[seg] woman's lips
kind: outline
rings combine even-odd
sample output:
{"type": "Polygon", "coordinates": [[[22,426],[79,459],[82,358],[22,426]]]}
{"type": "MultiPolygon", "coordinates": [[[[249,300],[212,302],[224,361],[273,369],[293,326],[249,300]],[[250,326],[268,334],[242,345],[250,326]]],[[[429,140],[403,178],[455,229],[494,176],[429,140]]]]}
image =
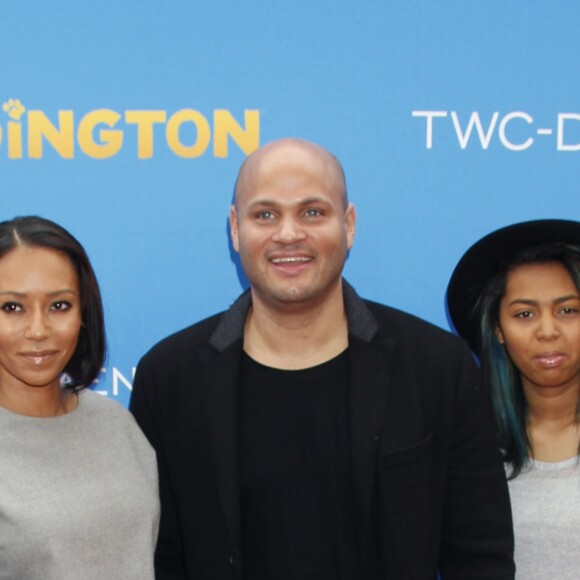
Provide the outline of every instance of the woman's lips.
{"type": "Polygon", "coordinates": [[[543,368],[556,368],[560,366],[564,361],[566,357],[563,353],[559,352],[546,352],[548,353],[543,353],[534,357],[543,368]]]}
{"type": "Polygon", "coordinates": [[[45,363],[49,362],[54,358],[58,351],[32,351],[30,352],[25,352],[21,353],[21,357],[22,356],[36,366],[39,366],[45,363]]]}

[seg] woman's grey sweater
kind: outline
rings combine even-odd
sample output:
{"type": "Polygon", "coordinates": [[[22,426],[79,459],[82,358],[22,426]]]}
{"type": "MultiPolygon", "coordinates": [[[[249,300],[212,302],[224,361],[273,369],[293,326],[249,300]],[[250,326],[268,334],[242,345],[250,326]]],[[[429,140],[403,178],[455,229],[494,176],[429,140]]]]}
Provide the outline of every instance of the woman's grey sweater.
{"type": "Polygon", "coordinates": [[[579,458],[575,458],[555,463],[531,461],[518,477],[509,482],[510,494],[514,523],[516,574],[517,580],[578,580],[580,576],[580,546],[578,538],[580,527],[580,469],[579,458]]]}
{"type": "Polygon", "coordinates": [[[159,514],[157,472],[154,452],[129,413],[119,404],[89,390],[79,392],[78,407],[70,413],[58,417],[40,418],[19,415],[0,407],[0,580],[154,580],[153,555],[158,530],[159,514]]]}

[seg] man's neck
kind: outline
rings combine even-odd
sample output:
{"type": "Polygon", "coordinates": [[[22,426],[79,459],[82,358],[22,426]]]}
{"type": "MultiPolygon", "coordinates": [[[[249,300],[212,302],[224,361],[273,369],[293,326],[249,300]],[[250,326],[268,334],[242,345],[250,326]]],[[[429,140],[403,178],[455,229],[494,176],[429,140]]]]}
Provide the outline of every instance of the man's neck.
{"type": "Polygon", "coordinates": [[[292,370],[312,367],[332,359],[345,350],[348,345],[348,328],[341,288],[332,296],[319,303],[310,305],[294,304],[277,308],[265,303],[254,296],[253,305],[248,314],[244,331],[244,351],[252,358],[262,364],[276,368],[292,370]]]}

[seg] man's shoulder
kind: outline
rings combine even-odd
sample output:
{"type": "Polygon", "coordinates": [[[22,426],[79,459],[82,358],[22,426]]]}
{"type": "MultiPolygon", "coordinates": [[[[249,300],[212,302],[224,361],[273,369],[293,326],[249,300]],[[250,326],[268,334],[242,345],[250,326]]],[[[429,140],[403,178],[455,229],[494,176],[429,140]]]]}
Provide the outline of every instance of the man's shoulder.
{"type": "Polygon", "coordinates": [[[464,340],[448,331],[414,315],[389,306],[365,300],[365,305],[378,326],[373,341],[390,341],[394,348],[394,358],[397,362],[397,367],[407,372],[410,367],[432,376],[432,380],[441,373],[456,373],[468,363],[473,360],[468,347],[464,340]]]}
{"type": "Polygon", "coordinates": [[[364,302],[378,324],[379,332],[384,336],[389,336],[432,344],[441,342],[446,345],[451,344],[457,345],[462,344],[462,340],[458,337],[447,330],[440,327],[417,316],[399,309],[369,300],[365,299],[364,302]]]}
{"type": "Polygon", "coordinates": [[[200,345],[207,342],[223,318],[225,311],[222,311],[199,321],[164,338],[158,342],[144,355],[143,360],[166,360],[179,359],[183,357],[184,353],[190,352],[200,345]]]}
{"type": "Polygon", "coordinates": [[[166,362],[183,360],[184,356],[191,354],[198,346],[205,344],[218,351],[222,351],[229,346],[238,342],[243,336],[243,330],[247,314],[251,304],[251,295],[249,291],[244,291],[233,303],[228,309],[208,317],[165,338],[159,342],[144,356],[142,360],[162,359],[166,362]]]}
{"type": "Polygon", "coordinates": [[[360,297],[349,283],[344,280],[344,295],[350,334],[367,341],[385,338],[391,338],[397,341],[406,341],[416,344],[426,344],[432,346],[439,343],[460,345],[464,342],[452,333],[412,314],[384,304],[360,297]]]}

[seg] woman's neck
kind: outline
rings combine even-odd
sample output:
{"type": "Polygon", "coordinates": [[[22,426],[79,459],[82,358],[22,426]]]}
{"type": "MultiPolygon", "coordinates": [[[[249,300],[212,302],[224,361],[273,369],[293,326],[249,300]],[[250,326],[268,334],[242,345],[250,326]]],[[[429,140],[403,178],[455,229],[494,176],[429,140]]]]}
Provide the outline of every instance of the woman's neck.
{"type": "Polygon", "coordinates": [[[32,387],[24,389],[14,390],[4,390],[0,385],[0,405],[8,410],[21,415],[36,417],[52,417],[67,414],[74,410],[77,406],[78,402],[78,398],[76,393],[59,387],[57,389],[46,387],[32,387]]]}
{"type": "Polygon", "coordinates": [[[528,404],[527,431],[533,450],[533,458],[540,461],[555,462],[567,459],[578,455],[580,444],[580,424],[578,418],[578,393],[564,392],[556,396],[544,397],[528,397],[528,404]]]}

